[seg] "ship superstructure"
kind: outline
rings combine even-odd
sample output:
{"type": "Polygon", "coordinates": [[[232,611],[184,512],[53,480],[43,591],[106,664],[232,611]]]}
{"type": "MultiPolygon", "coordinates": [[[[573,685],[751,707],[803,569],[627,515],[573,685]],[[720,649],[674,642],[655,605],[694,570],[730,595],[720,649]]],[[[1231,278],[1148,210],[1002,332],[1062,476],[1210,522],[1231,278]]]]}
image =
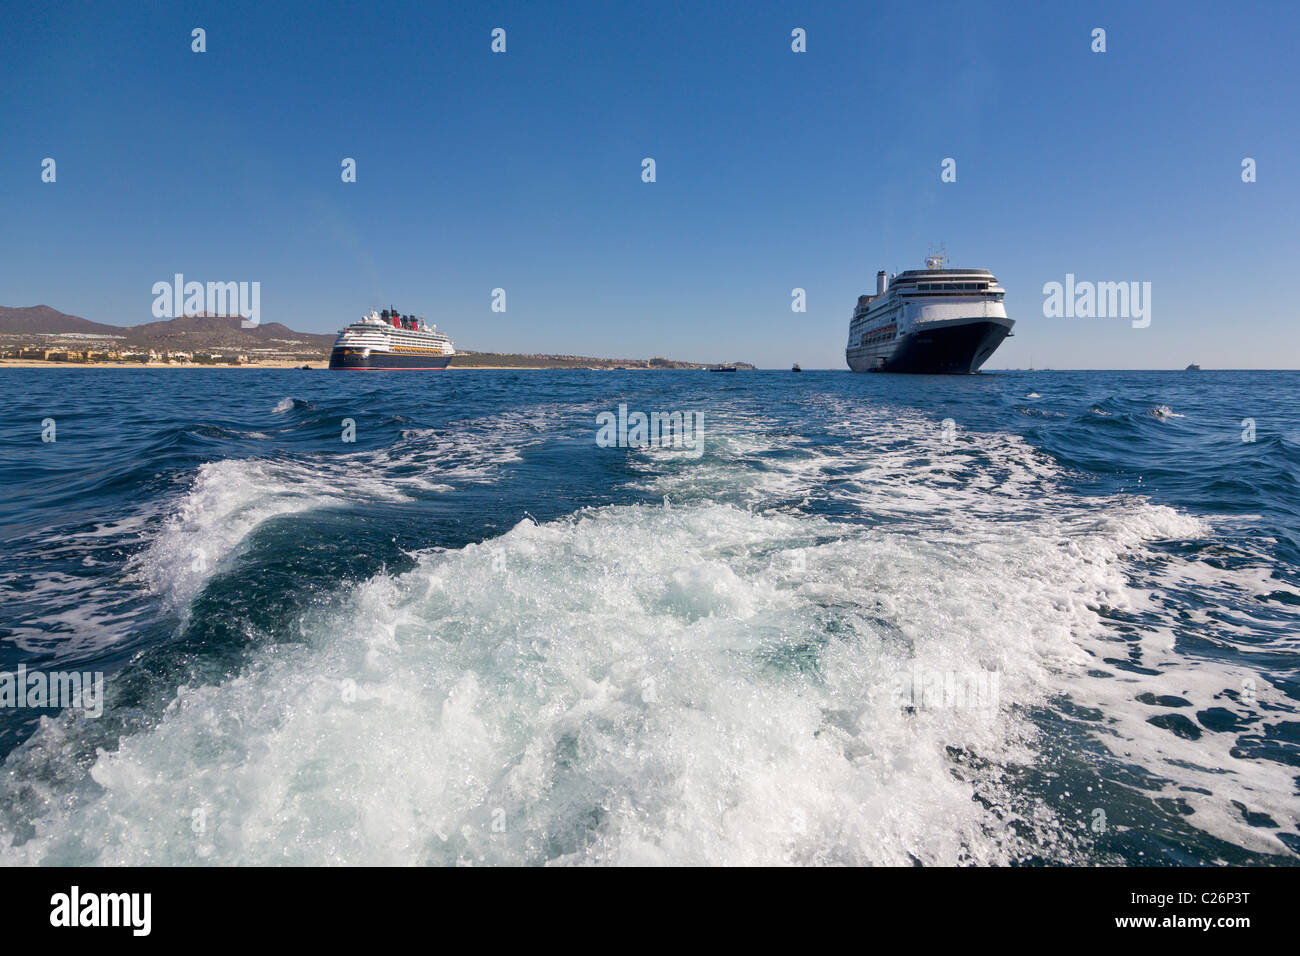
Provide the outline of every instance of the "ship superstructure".
{"type": "Polygon", "coordinates": [[[1003,301],[1005,291],[988,270],[945,268],[945,256],[930,255],[923,270],[910,270],[887,278],[883,270],[877,273],[877,294],[860,296],[853,313],[846,352],[847,363],[853,371],[870,371],[959,374],[976,372],[1010,333],[1015,322],[1007,317],[1003,301]]]}

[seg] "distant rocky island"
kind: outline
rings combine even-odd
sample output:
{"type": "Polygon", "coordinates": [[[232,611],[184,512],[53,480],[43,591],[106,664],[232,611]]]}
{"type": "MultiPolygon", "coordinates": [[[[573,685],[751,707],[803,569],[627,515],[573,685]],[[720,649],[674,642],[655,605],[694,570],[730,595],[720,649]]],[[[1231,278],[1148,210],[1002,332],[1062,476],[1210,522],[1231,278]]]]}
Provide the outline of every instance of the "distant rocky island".
{"type": "MultiPolygon", "coordinates": [[[[326,363],[335,335],[297,332],[278,322],[262,323],[251,329],[242,328],[239,315],[190,315],[133,326],[109,326],[42,305],[27,307],[0,307],[0,364],[218,365],[285,366],[326,363]]],[[[707,364],[676,361],[659,357],[647,359],[616,359],[554,354],[517,354],[458,349],[453,367],[504,368],[703,369],[707,364]]],[[[755,367],[740,361],[730,364],[749,369],[755,367]]]]}

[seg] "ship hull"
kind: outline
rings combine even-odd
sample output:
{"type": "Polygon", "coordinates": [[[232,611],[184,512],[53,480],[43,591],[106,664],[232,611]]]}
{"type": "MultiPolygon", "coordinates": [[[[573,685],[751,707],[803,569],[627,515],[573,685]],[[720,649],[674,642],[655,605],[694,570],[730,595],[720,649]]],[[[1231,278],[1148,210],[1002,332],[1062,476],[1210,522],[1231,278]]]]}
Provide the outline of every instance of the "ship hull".
{"type": "Polygon", "coordinates": [[[849,367],[856,372],[872,371],[923,374],[969,374],[977,372],[1008,335],[1013,324],[1012,320],[983,318],[927,322],[892,343],[847,350],[846,357],[849,367]]]}
{"type": "Polygon", "coordinates": [[[417,371],[433,371],[445,369],[450,365],[453,356],[445,355],[425,355],[388,352],[372,352],[367,356],[361,350],[335,348],[330,355],[329,368],[342,370],[417,371]]]}

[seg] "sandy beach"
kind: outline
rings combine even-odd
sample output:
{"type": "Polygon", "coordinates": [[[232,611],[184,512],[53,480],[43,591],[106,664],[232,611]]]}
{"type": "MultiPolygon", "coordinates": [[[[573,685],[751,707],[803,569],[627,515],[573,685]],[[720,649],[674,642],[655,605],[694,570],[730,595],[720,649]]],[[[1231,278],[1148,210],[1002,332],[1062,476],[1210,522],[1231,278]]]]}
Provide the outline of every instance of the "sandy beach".
{"type": "MultiPolygon", "coordinates": [[[[268,361],[255,363],[231,364],[170,363],[158,362],[141,363],[137,362],[70,362],[4,359],[0,359],[0,368],[83,368],[217,369],[300,369],[305,365],[311,369],[328,369],[327,362],[268,361]]],[[[464,371],[479,370],[506,370],[511,371],[546,370],[539,366],[458,366],[448,365],[448,370],[464,371]]]]}

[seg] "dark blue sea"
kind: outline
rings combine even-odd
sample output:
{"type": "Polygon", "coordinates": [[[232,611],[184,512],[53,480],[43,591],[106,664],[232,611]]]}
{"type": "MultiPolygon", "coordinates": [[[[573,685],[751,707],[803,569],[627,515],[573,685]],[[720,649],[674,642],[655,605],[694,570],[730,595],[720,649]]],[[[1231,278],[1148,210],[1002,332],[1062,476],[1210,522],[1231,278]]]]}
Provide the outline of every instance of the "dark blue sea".
{"type": "Polygon", "coordinates": [[[412,376],[315,371],[70,369],[0,370],[0,672],[102,675],[102,698],[40,707],[9,695],[0,710],[0,864],[323,864],[1296,864],[1300,849],[1300,372],[1007,372],[944,378],[817,372],[454,371],[412,376]],[[697,429],[680,442],[598,441],[602,412],[680,414],[697,429]]]}

